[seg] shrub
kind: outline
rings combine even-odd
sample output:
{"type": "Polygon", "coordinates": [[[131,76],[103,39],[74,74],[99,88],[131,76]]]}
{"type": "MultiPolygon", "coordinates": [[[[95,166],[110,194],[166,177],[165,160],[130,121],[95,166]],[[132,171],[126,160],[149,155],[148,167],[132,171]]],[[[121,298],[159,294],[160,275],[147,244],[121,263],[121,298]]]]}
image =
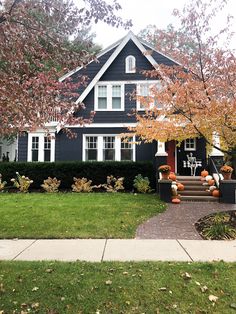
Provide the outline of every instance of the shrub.
{"type": "Polygon", "coordinates": [[[82,179],[80,178],[75,178],[74,176],[73,181],[74,179],[74,184],[72,184],[72,191],[75,192],[79,193],[80,192],[91,192],[93,189],[92,185],[91,187],[92,180],[88,180],[88,179],[83,177],[82,179]]]}
{"type": "Polygon", "coordinates": [[[48,179],[44,180],[42,185],[41,186],[46,192],[51,193],[57,193],[58,191],[58,189],[61,183],[62,182],[55,177],[54,178],[48,177],[48,179]]]}
{"type": "Polygon", "coordinates": [[[152,191],[152,189],[150,187],[150,182],[148,178],[149,177],[144,177],[140,174],[139,173],[136,177],[135,175],[134,184],[133,183],[134,188],[138,191],[136,192],[143,193],[148,193],[152,191]]]}
{"type": "Polygon", "coordinates": [[[131,191],[133,188],[133,181],[136,175],[140,174],[149,177],[151,187],[155,188],[155,171],[152,162],[82,162],[78,161],[70,162],[58,162],[53,163],[45,162],[20,162],[0,163],[0,172],[6,181],[8,181],[15,176],[16,171],[23,173],[34,181],[30,187],[34,189],[39,189],[45,177],[55,177],[61,180],[60,188],[65,189],[71,189],[71,185],[73,184],[73,177],[81,178],[84,177],[92,181],[94,185],[98,185],[102,182],[106,182],[108,176],[112,173],[114,177],[125,177],[124,182],[124,189],[131,191]]]}
{"type": "Polygon", "coordinates": [[[107,177],[107,183],[99,185],[98,187],[102,187],[105,188],[106,192],[117,192],[121,190],[124,190],[123,181],[124,181],[124,177],[117,178],[112,175],[108,176],[107,177]]]}
{"type": "Polygon", "coordinates": [[[11,180],[13,183],[14,187],[16,187],[20,192],[27,193],[31,184],[33,183],[33,180],[31,180],[27,177],[23,175],[22,177],[18,172],[16,172],[17,178],[12,178],[11,180]]]}
{"type": "Polygon", "coordinates": [[[0,191],[3,191],[5,186],[7,183],[6,181],[2,181],[2,176],[0,173],[0,191]]]}

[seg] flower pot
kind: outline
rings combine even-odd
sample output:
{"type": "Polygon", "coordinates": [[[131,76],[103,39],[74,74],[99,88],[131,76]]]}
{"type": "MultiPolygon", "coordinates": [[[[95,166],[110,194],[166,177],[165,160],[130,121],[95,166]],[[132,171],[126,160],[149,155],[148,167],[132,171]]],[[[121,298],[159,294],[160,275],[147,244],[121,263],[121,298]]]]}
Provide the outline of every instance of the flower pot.
{"type": "Polygon", "coordinates": [[[230,180],[232,175],[232,173],[231,172],[225,173],[227,172],[222,172],[222,173],[224,180],[230,180]]]}

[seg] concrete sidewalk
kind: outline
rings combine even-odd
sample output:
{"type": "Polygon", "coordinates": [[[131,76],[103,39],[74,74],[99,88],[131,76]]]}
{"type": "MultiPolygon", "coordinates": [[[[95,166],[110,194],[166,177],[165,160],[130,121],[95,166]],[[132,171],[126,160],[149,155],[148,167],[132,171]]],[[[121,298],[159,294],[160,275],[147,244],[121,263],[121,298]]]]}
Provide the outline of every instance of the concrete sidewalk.
{"type": "Polygon", "coordinates": [[[197,261],[208,262],[220,260],[228,262],[236,262],[236,240],[232,241],[214,241],[192,240],[178,240],[170,239],[166,240],[158,239],[154,240],[126,239],[61,239],[49,240],[43,239],[33,240],[0,240],[0,260],[32,261],[47,260],[70,261],[87,261],[91,262],[114,261],[188,261],[186,262],[197,261]]]}

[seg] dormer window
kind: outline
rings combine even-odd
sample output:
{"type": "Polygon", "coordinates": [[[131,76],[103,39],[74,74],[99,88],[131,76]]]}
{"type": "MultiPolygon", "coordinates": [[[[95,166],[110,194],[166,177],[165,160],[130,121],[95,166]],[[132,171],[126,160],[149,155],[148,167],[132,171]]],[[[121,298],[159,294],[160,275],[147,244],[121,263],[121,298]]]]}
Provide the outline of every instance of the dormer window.
{"type": "Polygon", "coordinates": [[[130,55],[126,57],[125,62],[125,72],[128,73],[136,73],[136,60],[134,56],[130,55]]]}

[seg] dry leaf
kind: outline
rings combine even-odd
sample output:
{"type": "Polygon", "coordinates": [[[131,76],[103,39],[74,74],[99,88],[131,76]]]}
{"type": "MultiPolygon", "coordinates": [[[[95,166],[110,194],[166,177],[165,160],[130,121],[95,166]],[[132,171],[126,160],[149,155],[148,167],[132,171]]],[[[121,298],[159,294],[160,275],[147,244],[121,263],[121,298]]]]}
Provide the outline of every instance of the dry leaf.
{"type": "Polygon", "coordinates": [[[161,291],[166,291],[168,289],[166,287],[162,287],[157,290],[161,291]]]}
{"type": "Polygon", "coordinates": [[[112,283],[112,281],[111,280],[107,280],[105,283],[107,284],[105,285],[111,285],[112,283]]]}
{"type": "Polygon", "coordinates": [[[218,299],[218,297],[213,295],[209,295],[208,299],[212,302],[214,302],[215,303],[218,299]]]}
{"type": "Polygon", "coordinates": [[[192,278],[190,274],[187,272],[183,273],[182,276],[183,278],[188,280],[192,278]]]}
{"type": "Polygon", "coordinates": [[[200,288],[202,293],[206,292],[208,289],[208,287],[207,286],[203,286],[201,287],[200,288]]]}
{"type": "Polygon", "coordinates": [[[35,287],[33,288],[32,289],[33,293],[34,292],[40,289],[38,288],[40,287],[35,287]]]}
{"type": "Polygon", "coordinates": [[[34,302],[36,303],[32,303],[31,306],[34,310],[35,309],[39,308],[39,302],[34,302]]]}

